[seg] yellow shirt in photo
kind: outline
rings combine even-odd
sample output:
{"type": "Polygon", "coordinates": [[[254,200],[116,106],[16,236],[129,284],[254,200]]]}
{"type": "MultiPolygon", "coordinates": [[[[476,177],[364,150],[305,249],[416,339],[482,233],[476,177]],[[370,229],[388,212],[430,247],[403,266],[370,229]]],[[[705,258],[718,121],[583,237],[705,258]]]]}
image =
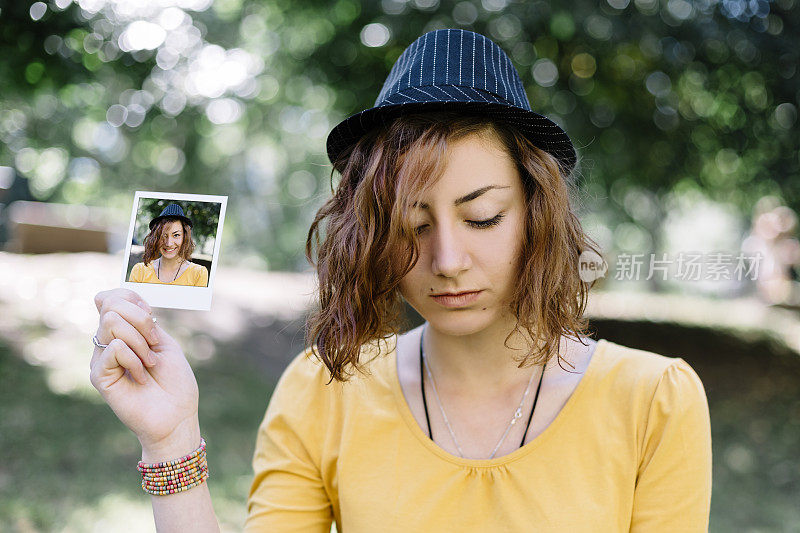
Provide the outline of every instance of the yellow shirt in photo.
{"type": "Polygon", "coordinates": [[[329,382],[329,372],[307,349],[296,356],[280,378],[259,428],[252,463],[254,474],[247,501],[246,532],[328,532],[334,520],[340,533],[477,532],[543,532],[562,533],[645,532],[650,533],[707,532],[712,484],[712,453],[709,409],[703,383],[686,361],[599,340],[584,376],[554,421],[534,439],[508,455],[488,460],[465,459],[448,453],[432,441],[418,425],[402,393],[396,370],[396,335],[388,341],[367,349],[371,376],[356,373],[348,383],[329,382]]]}
{"type": "Polygon", "coordinates": [[[209,276],[208,269],[200,264],[190,263],[188,268],[176,278],[173,282],[165,283],[158,278],[153,262],[146,266],[142,261],[133,266],[128,282],[154,283],[174,285],[193,286],[207,287],[209,276]]]}

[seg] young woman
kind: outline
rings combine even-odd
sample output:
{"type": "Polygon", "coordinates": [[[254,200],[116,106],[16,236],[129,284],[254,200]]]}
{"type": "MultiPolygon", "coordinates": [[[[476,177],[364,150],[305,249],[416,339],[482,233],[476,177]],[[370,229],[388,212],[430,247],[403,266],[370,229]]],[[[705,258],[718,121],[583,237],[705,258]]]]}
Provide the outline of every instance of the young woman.
{"type": "MultiPolygon", "coordinates": [[[[531,111],[515,69],[495,43],[469,31],[439,30],[424,34],[399,57],[374,107],[335,127],[328,141],[329,158],[342,177],[331,199],[320,210],[308,233],[307,255],[317,246],[320,306],[308,317],[306,350],[296,356],[279,381],[258,431],[245,531],[328,531],[333,521],[341,532],[460,531],[707,531],[711,490],[711,440],[708,408],[702,382],[686,361],[587,337],[583,312],[590,287],[579,278],[578,259],[582,251],[595,250],[569,205],[575,153],[560,127],[531,111]],[[403,299],[425,319],[423,326],[398,334],[403,299]]],[[[154,322],[148,306],[134,292],[117,289],[96,295],[101,317],[92,364],[92,381],[123,422],[139,436],[145,464],[179,458],[177,464],[195,463],[181,454],[206,454],[197,419],[198,394],[195,379],[176,341],[154,322]]],[[[158,531],[217,531],[203,469],[172,494],[152,496],[158,531]]],[[[148,493],[160,485],[143,478],[148,493]]]]}
{"type": "Polygon", "coordinates": [[[195,248],[192,236],[192,221],[184,215],[182,208],[176,204],[170,204],[164,208],[159,216],[152,219],[149,224],[150,230],[144,241],[145,250],[142,262],[137,263],[133,266],[128,282],[137,282],[206,287],[208,283],[208,269],[202,265],[190,261],[195,248]]]}

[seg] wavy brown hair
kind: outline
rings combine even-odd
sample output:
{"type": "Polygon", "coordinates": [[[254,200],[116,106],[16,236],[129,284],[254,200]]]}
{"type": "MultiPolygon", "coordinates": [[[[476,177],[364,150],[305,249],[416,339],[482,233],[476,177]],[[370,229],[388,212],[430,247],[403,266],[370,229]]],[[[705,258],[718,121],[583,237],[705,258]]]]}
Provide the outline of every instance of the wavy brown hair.
{"type": "Polygon", "coordinates": [[[179,221],[183,228],[183,241],[178,253],[180,257],[187,261],[191,260],[195,247],[192,236],[192,227],[180,218],[170,217],[166,217],[159,220],[150,231],[144,239],[144,250],[143,261],[146,266],[152,261],[161,256],[160,249],[165,240],[164,230],[165,226],[173,221],[179,221]]]}
{"type": "Polygon", "coordinates": [[[527,211],[523,244],[517,265],[519,285],[508,307],[518,321],[504,344],[523,327],[536,342],[519,361],[519,366],[545,363],[557,354],[561,335],[586,335],[589,321],[583,315],[591,286],[579,278],[579,255],[589,249],[600,255],[599,246],[584,233],[569,199],[576,190],[573,182],[567,179],[557,159],[534,145],[511,125],[480,113],[444,111],[432,113],[404,115],[361,138],[334,163],[331,178],[332,197],[319,209],[309,230],[305,250],[307,260],[316,267],[319,282],[318,305],[307,318],[305,343],[330,371],[331,380],[346,381],[354,369],[367,374],[360,356],[362,345],[388,339],[399,332],[404,311],[398,283],[414,267],[419,256],[418,238],[411,223],[411,210],[444,172],[448,144],[471,134],[492,136],[500,141],[515,162],[523,184],[527,211]],[[333,172],[339,172],[341,179],[334,190],[333,172]],[[327,233],[322,243],[320,235],[324,221],[327,233]],[[317,262],[312,257],[312,248],[317,247],[317,262]]]}

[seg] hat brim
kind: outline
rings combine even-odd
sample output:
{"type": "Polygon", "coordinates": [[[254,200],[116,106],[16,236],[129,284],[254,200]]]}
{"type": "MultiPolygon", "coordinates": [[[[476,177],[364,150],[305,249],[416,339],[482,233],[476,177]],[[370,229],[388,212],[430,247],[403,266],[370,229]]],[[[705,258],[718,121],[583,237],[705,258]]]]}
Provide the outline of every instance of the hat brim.
{"type": "Polygon", "coordinates": [[[577,158],[573,144],[568,136],[560,126],[548,118],[537,113],[501,102],[498,97],[490,93],[469,87],[437,86],[425,87],[427,96],[431,96],[433,87],[442,93],[441,100],[416,101],[409,95],[398,93],[386,99],[384,104],[360,112],[345,119],[332,129],[327,138],[326,146],[329,159],[333,165],[342,152],[358,141],[361,137],[375,128],[387,126],[391,121],[400,116],[416,112],[430,112],[442,110],[475,111],[501,119],[517,129],[536,146],[550,153],[558,160],[567,176],[571,173],[575,166],[577,158]],[[479,97],[487,101],[474,101],[479,97]]]}
{"type": "Polygon", "coordinates": [[[149,224],[149,229],[152,230],[154,226],[160,219],[165,218],[173,218],[180,219],[186,222],[189,226],[193,228],[193,224],[191,220],[187,217],[179,215],[166,215],[162,216],[159,216],[152,219],[149,224]]]}

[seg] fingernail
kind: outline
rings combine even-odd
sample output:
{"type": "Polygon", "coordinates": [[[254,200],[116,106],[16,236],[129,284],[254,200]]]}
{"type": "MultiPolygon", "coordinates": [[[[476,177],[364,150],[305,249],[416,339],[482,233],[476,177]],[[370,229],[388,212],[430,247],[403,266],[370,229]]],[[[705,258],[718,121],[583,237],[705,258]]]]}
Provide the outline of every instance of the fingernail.
{"type": "Polygon", "coordinates": [[[137,304],[138,305],[144,310],[149,313],[152,313],[152,311],[148,304],[146,302],[142,301],[138,301],[137,304]]]}
{"type": "Polygon", "coordinates": [[[149,354],[148,355],[148,359],[150,366],[155,366],[156,362],[155,353],[151,350],[149,354]]]}
{"type": "Polygon", "coordinates": [[[155,328],[153,328],[151,332],[152,342],[154,344],[158,344],[159,342],[159,338],[155,328]]]}

